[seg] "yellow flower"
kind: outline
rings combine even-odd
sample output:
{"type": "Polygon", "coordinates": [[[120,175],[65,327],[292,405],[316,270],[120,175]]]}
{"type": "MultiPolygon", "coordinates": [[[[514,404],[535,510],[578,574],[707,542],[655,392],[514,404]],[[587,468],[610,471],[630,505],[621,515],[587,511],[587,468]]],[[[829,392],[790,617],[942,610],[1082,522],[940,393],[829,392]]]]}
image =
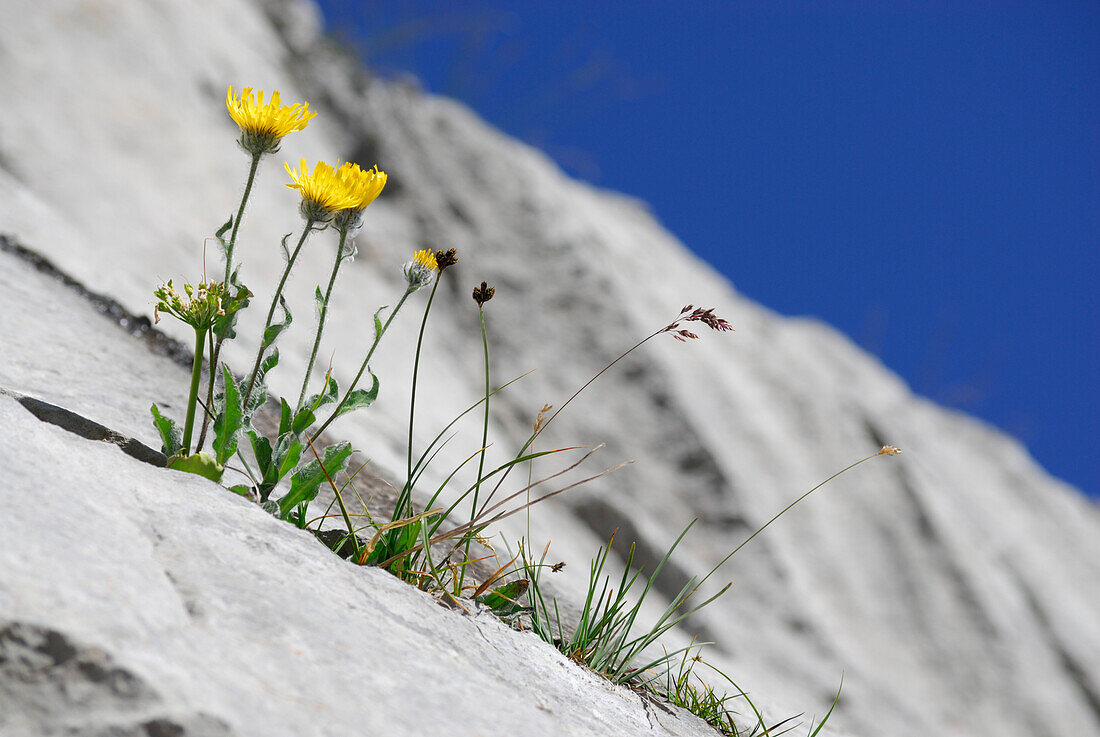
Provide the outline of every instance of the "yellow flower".
{"type": "Polygon", "coordinates": [[[241,144],[249,153],[260,154],[273,152],[278,149],[280,139],[290,133],[303,130],[316,113],[308,110],[308,103],[298,103],[292,106],[281,106],[279,91],[274,91],[269,102],[264,104],[264,93],[261,89],[256,95],[251,87],[244,88],[239,95],[234,95],[233,86],[227,88],[226,106],[230,116],[242,131],[241,144]]]}
{"type": "Polygon", "coordinates": [[[409,286],[409,291],[414,291],[429,283],[437,268],[437,261],[432,251],[428,250],[420,250],[414,253],[413,259],[404,265],[403,271],[409,286]]]}
{"type": "Polygon", "coordinates": [[[378,170],[377,166],[368,170],[361,169],[359,165],[348,161],[337,169],[337,176],[343,183],[348,192],[355,200],[355,204],[349,209],[362,210],[377,198],[387,183],[387,173],[378,170]]]}
{"type": "Polygon", "coordinates": [[[419,250],[414,254],[413,261],[417,266],[430,270],[435,270],[437,267],[437,262],[433,252],[429,250],[419,250]]]}
{"type": "Polygon", "coordinates": [[[339,212],[334,219],[334,227],[345,233],[359,226],[361,213],[381,192],[387,181],[387,175],[376,168],[364,170],[357,164],[348,161],[336,170],[336,175],[343,185],[347,193],[355,201],[352,206],[339,212]]]}
{"type": "Polygon", "coordinates": [[[316,222],[328,222],[337,211],[353,208],[358,201],[335,171],[332,166],[322,161],[317,162],[311,174],[308,170],[306,159],[302,157],[298,171],[292,170],[288,163],[284,163],[284,167],[294,181],[286,187],[299,190],[302,198],[301,208],[303,216],[316,222]]]}

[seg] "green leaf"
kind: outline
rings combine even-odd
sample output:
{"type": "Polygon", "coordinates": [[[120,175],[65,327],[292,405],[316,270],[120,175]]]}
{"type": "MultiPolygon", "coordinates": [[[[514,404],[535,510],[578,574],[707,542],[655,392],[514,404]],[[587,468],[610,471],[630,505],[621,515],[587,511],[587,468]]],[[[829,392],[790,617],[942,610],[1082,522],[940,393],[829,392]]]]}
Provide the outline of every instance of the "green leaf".
{"type": "Polygon", "coordinates": [[[300,459],[304,447],[302,442],[297,439],[293,434],[289,433],[279,438],[279,443],[282,443],[285,438],[287,447],[282,455],[279,463],[277,477],[280,480],[296,467],[300,459]]]}
{"type": "Polygon", "coordinates": [[[261,509],[275,516],[280,516],[280,508],[278,503],[273,500],[268,500],[261,503],[261,509]]]}
{"type": "Polygon", "coordinates": [[[262,347],[266,348],[274,343],[278,336],[292,323],[293,319],[284,297],[280,294],[279,303],[283,311],[283,321],[279,323],[275,323],[266,328],[263,335],[262,343],[262,347]]]}
{"type": "Polygon", "coordinates": [[[162,452],[167,456],[174,456],[182,450],[182,434],[177,424],[171,419],[162,415],[154,402],[150,409],[153,416],[153,424],[162,438],[162,452]]]}
{"type": "Polygon", "coordinates": [[[303,446],[294,433],[288,432],[278,438],[272,450],[267,439],[260,436],[259,441],[253,440],[254,452],[260,465],[263,476],[260,486],[261,499],[266,499],[270,493],[286,475],[296,467],[300,459],[303,446]],[[261,453],[265,453],[266,464],[260,459],[261,453]],[[259,442],[260,451],[256,451],[259,442]]]}
{"type": "Polygon", "coordinates": [[[218,462],[215,458],[204,452],[200,452],[189,456],[176,458],[169,462],[169,468],[199,475],[219,483],[224,472],[224,466],[218,462]]]}
{"type": "Polygon", "coordinates": [[[229,486],[230,490],[242,496],[247,497],[251,497],[251,488],[247,485],[242,484],[230,487],[229,486]]]}
{"type": "Polygon", "coordinates": [[[269,440],[264,436],[253,429],[247,430],[247,432],[258,468],[262,476],[266,478],[273,465],[272,460],[272,448],[269,440]]]}
{"type": "Polygon", "coordinates": [[[292,237],[293,233],[288,233],[284,235],[281,241],[281,246],[284,253],[285,259],[289,261],[291,254],[289,249],[287,245],[287,241],[292,237]]]}
{"type": "Polygon", "coordinates": [[[315,304],[319,313],[323,309],[325,302],[324,297],[319,286],[317,286],[315,290],[315,304]]]}
{"type": "Polygon", "coordinates": [[[280,436],[290,432],[292,428],[292,412],[288,404],[285,399],[280,398],[281,406],[281,411],[280,428],[279,430],[280,436]]]}
{"type": "Polygon", "coordinates": [[[382,322],[380,318],[380,313],[385,309],[387,309],[388,305],[383,305],[376,310],[373,321],[374,322],[375,336],[376,338],[382,334],[382,322]]]}
{"type": "Polygon", "coordinates": [[[257,371],[252,393],[248,400],[248,406],[244,408],[246,417],[249,421],[255,413],[267,400],[267,387],[265,378],[267,373],[279,363],[279,352],[276,346],[263,360],[257,371]]]}
{"type": "Polygon", "coordinates": [[[213,330],[215,335],[227,340],[236,338],[235,328],[237,321],[237,313],[247,307],[252,294],[250,290],[240,282],[238,275],[239,267],[231,275],[229,284],[237,289],[235,294],[223,301],[222,306],[223,314],[218,317],[214,323],[213,330]]]}
{"type": "Polygon", "coordinates": [[[316,419],[314,413],[308,408],[304,408],[295,415],[291,429],[294,434],[299,435],[312,426],[316,419]]]}
{"type": "Polygon", "coordinates": [[[335,378],[329,375],[327,381],[325,390],[321,393],[310,396],[304,405],[314,412],[321,407],[336,401],[339,395],[339,388],[335,378]]]}
{"type": "Polygon", "coordinates": [[[215,438],[213,446],[218,464],[225,464],[237,450],[239,433],[244,422],[244,413],[241,404],[241,397],[239,388],[229,368],[222,364],[225,392],[224,409],[217,415],[214,425],[215,438]]]}
{"type": "Polygon", "coordinates": [[[329,477],[333,477],[346,466],[353,452],[350,443],[344,442],[325,448],[322,466],[316,459],[299,469],[291,478],[291,490],[279,502],[282,517],[286,519],[291,512],[301,504],[307,503],[316,497],[319,485],[326,480],[325,470],[329,477]]]}
{"type": "Polygon", "coordinates": [[[370,374],[373,380],[373,384],[370,390],[357,389],[349,393],[343,405],[336,414],[334,418],[342,415],[357,409],[370,406],[377,398],[379,390],[379,382],[377,377],[371,372],[370,374]]]}
{"type": "Polygon", "coordinates": [[[297,527],[304,530],[306,527],[306,516],[308,509],[308,501],[303,501],[298,507],[294,514],[288,519],[297,527]]]}
{"type": "Polygon", "coordinates": [[[496,615],[502,619],[516,616],[529,609],[519,602],[526,593],[530,582],[526,579],[520,579],[493,589],[489,592],[477,597],[476,601],[489,607],[496,615]]]}
{"type": "Polygon", "coordinates": [[[215,235],[220,240],[222,240],[222,236],[232,227],[233,219],[232,214],[228,219],[218,230],[215,235]]]}

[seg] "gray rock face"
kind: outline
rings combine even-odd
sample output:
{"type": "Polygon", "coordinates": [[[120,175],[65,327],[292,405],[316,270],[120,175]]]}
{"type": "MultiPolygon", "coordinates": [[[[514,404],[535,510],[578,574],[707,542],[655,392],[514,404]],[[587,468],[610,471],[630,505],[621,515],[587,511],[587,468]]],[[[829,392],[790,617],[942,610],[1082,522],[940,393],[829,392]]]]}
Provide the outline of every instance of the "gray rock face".
{"type": "MultiPolygon", "coordinates": [[[[312,538],[204,479],[144,464],[108,444],[89,441],[38,419],[9,396],[0,396],[0,442],[7,449],[0,500],[8,511],[0,522],[0,706],[0,735],[334,735],[350,733],[412,735],[484,734],[707,735],[710,728],[692,716],[656,705],[573,664],[531,634],[511,631],[490,615],[471,616],[442,608],[428,596],[377,569],[354,567],[333,555],[312,538]]],[[[124,356],[140,363],[153,363],[135,343],[124,356]]],[[[7,275],[22,272],[1,253],[7,275]]]]}
{"type": "MultiPolygon", "coordinates": [[[[705,570],[803,491],[886,442],[905,448],[902,457],[877,459],[821,490],[737,555],[715,578],[735,587],[677,637],[699,632],[718,643],[710,658],[781,717],[824,710],[843,671],[845,696],[830,725],[852,734],[1064,735],[1100,730],[1100,523],[1095,506],[1036,466],[1019,444],[968,417],[933,406],[836,332],[814,321],[783,319],[744,299],[659,226],[641,204],[570,180],[540,153],[505,137],[453,102],[372,78],[320,39],[315,10],[308,3],[226,0],[218,4],[12,1],[0,8],[0,26],[21,29],[0,41],[0,227],[86,285],[139,314],[149,314],[157,280],[199,276],[204,241],[235,207],[247,165],[223,105],[226,84],[282,89],[286,101],[308,99],[322,114],[263,164],[239,243],[244,279],[259,297],[225,356],[239,372],[251,363],[260,314],[282,266],[278,238],[301,227],[281,160],[346,158],[389,171],[389,188],[367,211],[357,259],[341,276],[315,381],[334,354],[335,376],[347,381],[371,338],[371,313],[400,296],[400,266],[416,248],[458,248],[461,262],[445,275],[428,327],[417,423],[417,447],[480,395],[482,357],[471,287],[485,278],[498,289],[487,309],[495,384],[537,367],[538,371],[494,398],[491,458],[499,462],[518,447],[543,403],[558,404],[620,352],[673,319],[683,303],[715,307],[738,331],[682,344],[660,335],[576,400],[539,441],[546,444],[609,443],[599,455],[606,466],[631,458],[636,463],[533,514],[533,536],[571,564],[561,589],[574,592],[595,547],[616,527],[634,534],[642,554],[658,558],[688,521],[700,517],[663,589],[705,570]]],[[[150,468],[110,447],[64,436],[4,398],[5,460],[0,498],[17,516],[4,520],[0,590],[0,675],[22,662],[14,725],[122,725],[167,718],[200,734],[326,733],[353,726],[351,702],[377,692],[378,720],[396,720],[412,734],[442,733],[440,714],[492,687],[490,674],[529,684],[560,665],[532,639],[445,612],[385,576],[315,554],[308,539],[202,482],[150,468]],[[415,643],[437,664],[466,664],[455,678],[434,677],[399,655],[415,643]],[[477,677],[473,649],[485,631],[502,638],[503,658],[477,677]],[[384,664],[354,689],[344,661],[384,664]],[[350,610],[382,628],[374,638],[341,616],[350,610]],[[67,674],[97,669],[106,675],[86,687],[67,674]],[[391,710],[393,700],[415,694],[407,703],[448,706],[391,710]],[[324,624],[305,624],[322,607],[324,624]]],[[[146,410],[152,401],[179,414],[187,387],[182,368],[142,347],[0,253],[0,387],[58,405],[155,448],[146,410]]],[[[403,474],[409,366],[424,299],[417,293],[397,319],[373,366],[383,392],[376,406],[335,426],[385,474],[403,474]]],[[[325,233],[311,242],[287,295],[299,322],[284,338],[273,392],[296,393],[309,347],[311,294],[326,279],[335,239],[325,233]]],[[[648,724],[635,698],[631,717],[543,717],[532,685],[507,702],[547,734],[630,734],[648,724]]],[[[611,710],[627,697],[595,680],[581,698],[574,680],[555,684],[554,698],[611,710]]],[[[436,466],[437,480],[481,442],[473,422],[436,466]]],[[[175,338],[189,339],[178,325],[161,324],[175,338]]],[[[474,708],[461,716],[486,725],[474,708]]],[[[514,541],[523,524],[504,527],[514,541]]]]}

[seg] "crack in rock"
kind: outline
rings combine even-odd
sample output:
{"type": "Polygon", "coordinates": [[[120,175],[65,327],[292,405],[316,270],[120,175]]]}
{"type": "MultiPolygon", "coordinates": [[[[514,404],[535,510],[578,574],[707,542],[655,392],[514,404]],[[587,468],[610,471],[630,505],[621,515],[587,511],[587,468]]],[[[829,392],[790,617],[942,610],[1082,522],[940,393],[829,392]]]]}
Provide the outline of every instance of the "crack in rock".
{"type": "Polygon", "coordinates": [[[0,394],[12,397],[25,409],[41,421],[52,424],[88,440],[104,442],[117,446],[122,452],[140,461],[159,467],[167,467],[167,458],[164,454],[149,447],[134,438],[127,437],[105,426],[62,407],[0,387],[0,394]]]}
{"type": "Polygon", "coordinates": [[[64,272],[43,256],[19,243],[10,235],[0,234],[0,252],[8,253],[31,265],[38,271],[54,279],[72,290],[92,304],[97,312],[113,322],[130,334],[141,339],[154,354],[161,355],[186,368],[191,368],[193,355],[192,350],[154,327],[148,317],[134,314],[112,298],[91,291],[80,282],[64,272]]]}

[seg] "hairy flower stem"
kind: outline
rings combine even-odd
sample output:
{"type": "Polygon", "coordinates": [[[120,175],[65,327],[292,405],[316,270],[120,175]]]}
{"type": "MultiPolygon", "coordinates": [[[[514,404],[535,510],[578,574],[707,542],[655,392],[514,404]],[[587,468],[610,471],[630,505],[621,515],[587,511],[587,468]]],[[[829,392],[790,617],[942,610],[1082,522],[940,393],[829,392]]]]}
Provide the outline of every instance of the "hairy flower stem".
{"type": "Polygon", "coordinates": [[[344,259],[344,247],[347,234],[347,229],[341,229],[336,257],[328,284],[320,309],[319,320],[310,358],[307,365],[296,409],[301,410],[305,399],[309,381],[321,340],[325,323],[329,302],[338,271],[344,259]]]}
{"type": "Polygon", "coordinates": [[[372,356],[386,331],[408,297],[415,290],[407,289],[382,327],[377,333],[371,346],[358,372],[331,414],[311,436],[310,440],[316,440],[320,435],[338,415],[357,385],[367,367],[372,356]]]}
{"type": "Polygon", "coordinates": [[[253,153],[249,173],[240,205],[236,217],[233,222],[230,238],[226,247],[226,267],[224,283],[228,285],[232,271],[232,259],[239,227],[255,178],[262,153],[253,153]]]}
{"type": "MultiPolygon", "coordinates": [[[[410,397],[410,411],[407,462],[407,480],[406,485],[409,495],[410,507],[407,511],[411,515],[411,500],[413,473],[413,433],[415,412],[416,392],[418,373],[422,344],[428,317],[440,281],[438,273],[426,305],[418,337],[413,370],[410,397]]],[[[404,510],[395,510],[395,515],[399,513],[404,514],[404,510]]]]}
{"type": "Polygon", "coordinates": [[[189,455],[197,403],[203,363],[204,343],[206,336],[206,330],[196,330],[196,342],[193,363],[191,382],[188,400],[185,427],[182,443],[182,450],[185,455],[189,455]]]}
{"type": "MultiPolygon", "coordinates": [[[[281,295],[290,272],[306,240],[311,232],[316,221],[312,219],[308,219],[297,244],[290,256],[285,267],[268,311],[263,331],[260,336],[265,334],[270,326],[281,295]]],[[[254,363],[243,400],[242,406],[247,407],[264,354],[266,347],[261,339],[261,345],[254,363]]]]}
{"type": "MultiPolygon", "coordinates": [[[[483,343],[485,370],[485,394],[483,428],[483,437],[480,455],[478,473],[474,488],[471,515],[471,522],[477,518],[477,514],[480,486],[484,470],[489,419],[489,402],[491,394],[490,385],[490,374],[489,351],[487,339],[484,312],[483,308],[479,304],[479,313],[481,332],[483,343]]],[[[472,528],[465,541],[464,560],[468,561],[471,541],[475,534],[475,528],[472,528]]],[[[462,566],[458,588],[461,592],[467,566],[462,566]]]]}
{"type": "MultiPolygon", "coordinates": [[[[226,268],[223,282],[228,288],[231,276],[233,256],[239,227],[256,175],[262,153],[253,153],[250,168],[245,187],[237,214],[233,221],[230,238],[226,245],[226,268]]],[[[210,356],[210,369],[208,382],[206,407],[211,407],[213,399],[218,364],[220,356],[220,349],[224,339],[224,335],[218,335],[211,349],[210,356]]],[[[204,443],[210,419],[210,413],[205,411],[196,453],[201,449],[204,443]]]]}

